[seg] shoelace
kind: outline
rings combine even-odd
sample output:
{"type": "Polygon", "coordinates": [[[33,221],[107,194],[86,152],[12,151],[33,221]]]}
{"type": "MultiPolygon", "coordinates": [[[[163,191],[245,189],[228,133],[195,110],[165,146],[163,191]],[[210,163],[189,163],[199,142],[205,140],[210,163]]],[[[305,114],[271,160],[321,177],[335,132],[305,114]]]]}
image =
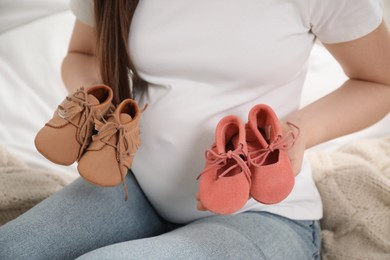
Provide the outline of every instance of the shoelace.
{"type": "Polygon", "coordinates": [[[217,153],[211,149],[207,150],[205,153],[206,160],[209,165],[197,178],[197,180],[206,172],[211,168],[219,165],[219,169],[226,165],[228,159],[232,159],[236,161],[238,163],[236,164],[231,166],[223,172],[217,176],[218,179],[226,175],[235,168],[240,167],[246,176],[250,184],[251,178],[250,179],[251,173],[247,165],[247,164],[240,155],[244,154],[242,150],[244,145],[240,144],[240,146],[234,150],[230,150],[226,153],[217,153]]]}
{"type": "Polygon", "coordinates": [[[125,202],[128,198],[128,192],[126,184],[124,177],[126,174],[126,172],[122,172],[122,165],[125,165],[123,161],[126,156],[132,157],[135,155],[130,153],[132,149],[134,151],[139,148],[140,144],[138,136],[140,134],[136,130],[128,132],[120,122],[114,114],[115,121],[106,121],[103,117],[103,123],[95,118],[95,129],[99,132],[91,137],[93,141],[100,141],[112,147],[116,150],[116,159],[119,164],[121,179],[125,194],[125,202]],[[116,144],[109,143],[109,139],[116,134],[117,136],[117,140],[116,144]],[[129,144],[127,140],[126,135],[130,136],[130,140],[135,141],[129,144]],[[123,151],[121,143],[123,143],[124,149],[123,151]]]}
{"type": "MultiPolygon", "coordinates": [[[[78,155],[78,161],[81,157],[88,144],[89,134],[88,134],[91,130],[93,115],[92,111],[91,106],[88,101],[88,94],[82,86],[71,96],[67,96],[66,99],[67,102],[64,102],[58,106],[58,115],[65,120],[77,128],[76,139],[81,145],[78,155]],[[81,118],[80,122],[83,122],[79,125],[71,120],[79,113],[81,118]]],[[[48,123],[49,126],[54,127],[48,123]]]]}
{"type": "Polygon", "coordinates": [[[262,166],[269,155],[271,153],[275,151],[276,150],[289,150],[295,143],[296,139],[299,135],[300,133],[300,129],[294,124],[290,122],[287,122],[287,125],[296,129],[297,133],[296,134],[291,130],[288,131],[284,137],[282,135],[278,135],[273,142],[268,145],[267,147],[253,151],[248,152],[248,160],[249,164],[258,167],[262,166]],[[258,161],[257,163],[255,162],[258,161]]]}

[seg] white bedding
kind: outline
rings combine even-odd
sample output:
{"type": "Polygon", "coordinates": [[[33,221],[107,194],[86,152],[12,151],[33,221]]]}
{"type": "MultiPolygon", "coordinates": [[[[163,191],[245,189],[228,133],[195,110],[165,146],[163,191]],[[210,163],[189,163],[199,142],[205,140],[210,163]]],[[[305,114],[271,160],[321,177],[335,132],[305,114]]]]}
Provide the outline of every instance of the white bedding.
{"type": "MultiPolygon", "coordinates": [[[[1,88],[0,101],[0,146],[5,147],[31,166],[65,171],[71,174],[77,174],[75,166],[67,167],[58,166],[48,161],[36,151],[33,142],[36,133],[50,117],[53,111],[61,100],[65,97],[66,92],[60,77],[60,64],[66,52],[74,20],[73,14],[68,10],[67,0],[55,1],[46,0],[34,1],[38,5],[32,5],[30,0],[21,1],[3,0],[0,4],[0,82],[1,88]],[[16,15],[9,14],[14,11],[18,11],[16,15]],[[12,6],[19,6],[17,9],[12,6]]],[[[338,65],[322,46],[316,45],[313,50],[309,71],[302,98],[302,105],[306,104],[331,91],[340,85],[346,79],[338,65]]],[[[390,115],[369,129],[327,143],[316,147],[313,149],[334,149],[347,142],[358,138],[380,136],[390,133],[390,115]]]]}
{"type": "Polygon", "coordinates": [[[60,64],[66,52],[74,20],[73,16],[70,11],[63,11],[39,18],[36,18],[0,33],[0,83],[1,87],[0,118],[1,122],[0,129],[0,145],[8,149],[24,161],[33,166],[48,168],[76,173],[75,167],[61,167],[48,161],[36,151],[33,141],[36,133],[50,117],[53,111],[67,94],[60,77],[60,64]]]}

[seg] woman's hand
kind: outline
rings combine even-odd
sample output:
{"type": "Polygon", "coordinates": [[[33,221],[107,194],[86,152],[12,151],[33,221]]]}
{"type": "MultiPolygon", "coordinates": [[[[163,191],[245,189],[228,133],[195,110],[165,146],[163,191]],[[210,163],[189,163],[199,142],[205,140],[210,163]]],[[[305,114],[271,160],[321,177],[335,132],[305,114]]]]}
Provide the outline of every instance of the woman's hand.
{"type": "Polygon", "coordinates": [[[198,193],[196,197],[197,201],[197,209],[201,211],[207,211],[207,210],[200,201],[198,195],[198,193]]]}
{"type": "Polygon", "coordinates": [[[286,121],[281,121],[281,125],[283,130],[283,136],[289,135],[290,130],[292,132],[295,139],[293,144],[291,148],[287,150],[290,160],[292,169],[295,176],[300,172],[302,164],[304,153],[306,149],[306,138],[304,129],[300,129],[299,124],[296,124],[296,122],[286,121]],[[296,128],[293,126],[289,124],[292,123],[298,127],[296,128]]]}

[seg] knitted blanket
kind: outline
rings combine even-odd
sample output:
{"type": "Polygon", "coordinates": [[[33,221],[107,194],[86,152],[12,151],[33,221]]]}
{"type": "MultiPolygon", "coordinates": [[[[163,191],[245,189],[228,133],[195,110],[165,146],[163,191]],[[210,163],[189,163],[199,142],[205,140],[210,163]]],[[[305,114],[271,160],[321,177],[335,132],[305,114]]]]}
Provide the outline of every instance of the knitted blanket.
{"type": "Polygon", "coordinates": [[[69,174],[37,169],[32,169],[24,163],[8,153],[5,148],[0,147],[0,225],[1,225],[15,218],[63,187],[71,182],[75,178],[69,174]]]}
{"type": "Polygon", "coordinates": [[[322,198],[324,206],[324,216],[321,222],[322,232],[322,259],[390,259],[390,136],[380,139],[362,140],[344,147],[335,152],[328,153],[318,152],[310,154],[313,170],[313,176],[322,198]]]}

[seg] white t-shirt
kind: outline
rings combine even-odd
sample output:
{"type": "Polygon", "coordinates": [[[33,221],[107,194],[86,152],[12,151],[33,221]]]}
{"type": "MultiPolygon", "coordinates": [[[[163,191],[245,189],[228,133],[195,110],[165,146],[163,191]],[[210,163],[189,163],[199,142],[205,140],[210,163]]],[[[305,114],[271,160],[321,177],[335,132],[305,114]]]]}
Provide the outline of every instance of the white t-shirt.
{"type": "MultiPolygon", "coordinates": [[[[134,15],[129,37],[131,56],[139,74],[150,83],[147,93],[138,98],[141,107],[146,102],[149,106],[141,118],[142,145],[135,157],[132,169],[145,194],[161,216],[172,222],[185,223],[214,213],[197,211],[195,195],[199,184],[196,178],[203,169],[205,161],[204,152],[214,141],[216,125],[222,117],[231,114],[239,115],[246,123],[249,110],[255,105],[261,103],[270,105],[281,118],[299,108],[301,92],[307,69],[308,58],[316,37],[324,43],[337,43],[356,39],[365,35],[377,28],[382,20],[382,2],[378,0],[232,0],[167,1],[155,0],[141,0],[134,15]]],[[[241,211],[267,211],[293,219],[320,219],[322,215],[321,199],[313,181],[309,163],[305,157],[300,174],[296,178],[296,183],[292,192],[282,203],[267,206],[250,199],[241,211]]],[[[79,20],[93,26],[92,1],[71,0],[71,8],[79,20]]]]}

